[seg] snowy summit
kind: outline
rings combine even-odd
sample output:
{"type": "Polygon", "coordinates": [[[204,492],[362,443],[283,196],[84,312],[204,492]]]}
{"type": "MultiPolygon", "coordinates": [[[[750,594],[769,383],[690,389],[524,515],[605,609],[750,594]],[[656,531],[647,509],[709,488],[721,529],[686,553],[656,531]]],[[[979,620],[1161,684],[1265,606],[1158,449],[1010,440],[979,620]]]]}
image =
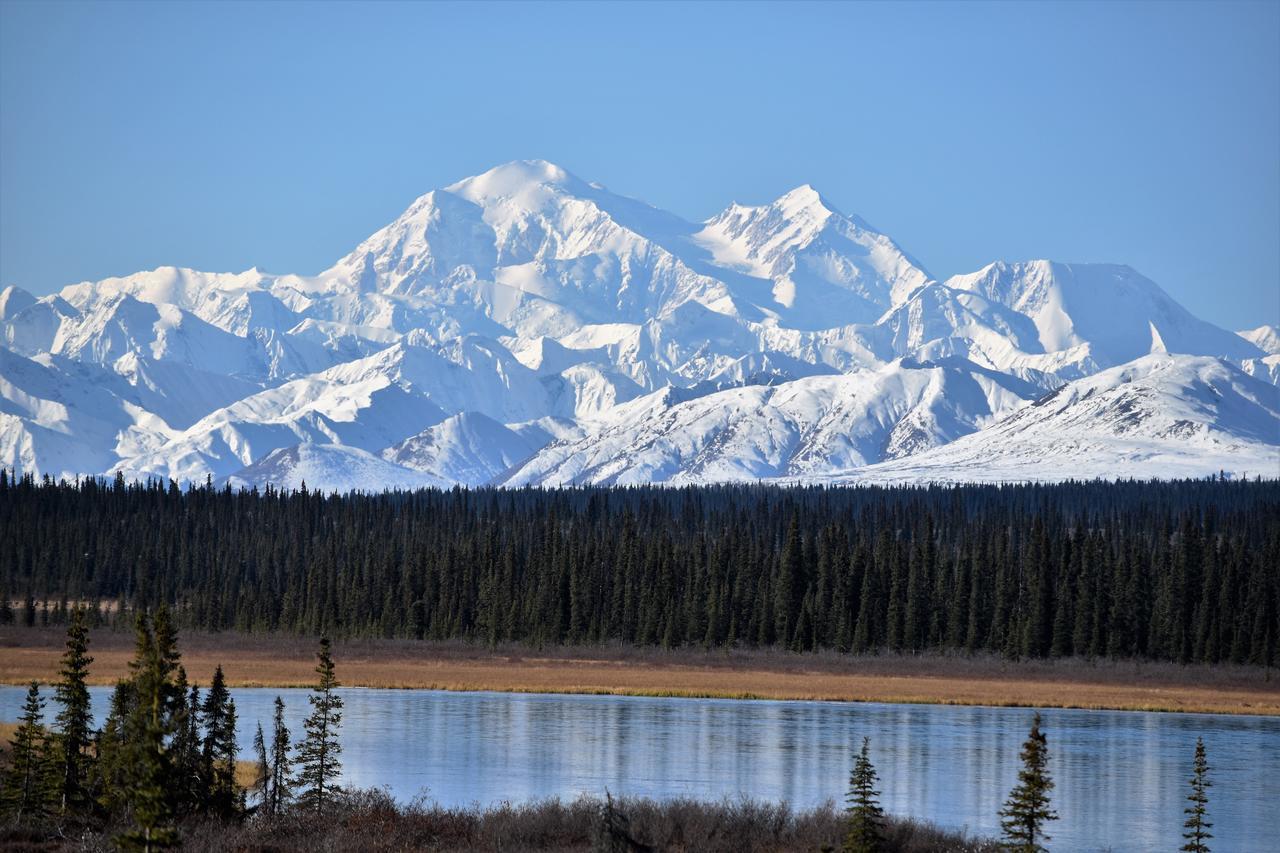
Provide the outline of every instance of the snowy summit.
{"type": "Polygon", "coordinates": [[[1021,481],[1091,477],[1280,476],[1280,338],[1273,326],[1233,334],[1195,317],[1149,280],[1125,265],[1001,262],[939,282],[897,243],[806,184],[763,206],[734,205],[698,224],[587,182],[546,161],[518,161],[430,192],[317,276],[201,272],[173,267],[71,286],[39,299],[14,286],[0,291],[0,466],[54,477],[122,472],[127,477],[369,490],[462,484],[687,483],[773,479],[790,482],[1021,481]]]}

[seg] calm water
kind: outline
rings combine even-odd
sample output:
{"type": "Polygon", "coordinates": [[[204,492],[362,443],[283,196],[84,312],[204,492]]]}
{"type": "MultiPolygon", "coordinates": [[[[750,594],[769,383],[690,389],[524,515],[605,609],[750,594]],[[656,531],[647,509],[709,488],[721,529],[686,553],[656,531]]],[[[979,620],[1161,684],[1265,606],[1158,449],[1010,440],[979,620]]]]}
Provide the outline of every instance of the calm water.
{"type": "MultiPolygon", "coordinates": [[[[998,833],[997,810],[1015,781],[1019,750],[1033,716],[1028,710],[877,704],[668,699],[347,689],[343,734],[345,783],[360,786],[386,786],[401,800],[423,792],[445,805],[485,804],[610,791],[616,794],[786,800],[802,807],[844,797],[853,749],[869,735],[886,810],[984,834],[998,833]]],[[[1280,850],[1280,718],[1050,710],[1043,713],[1056,788],[1053,798],[1061,819],[1050,827],[1054,850],[1176,851],[1195,738],[1204,736],[1212,768],[1211,811],[1215,852],[1280,850]]],[[[298,739],[307,707],[305,690],[234,689],[240,724],[239,739],[247,759],[257,720],[269,731],[272,699],[284,697],[290,729],[298,739]]],[[[16,720],[24,693],[20,687],[0,687],[0,719],[16,720]]],[[[104,713],[109,691],[93,689],[95,712],[104,713]]]]}

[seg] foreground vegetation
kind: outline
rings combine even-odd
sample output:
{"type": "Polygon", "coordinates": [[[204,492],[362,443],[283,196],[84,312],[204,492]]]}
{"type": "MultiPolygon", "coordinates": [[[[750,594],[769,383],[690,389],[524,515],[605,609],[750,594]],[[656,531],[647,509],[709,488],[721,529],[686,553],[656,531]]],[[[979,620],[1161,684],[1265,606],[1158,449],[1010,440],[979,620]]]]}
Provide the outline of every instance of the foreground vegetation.
{"type": "MultiPolygon", "coordinates": [[[[54,698],[59,708],[52,729],[45,725],[45,703],[38,681],[30,683],[19,724],[7,730],[10,744],[0,784],[0,844],[13,849],[96,850],[108,847],[149,852],[182,846],[194,850],[368,850],[372,849],[653,851],[660,850],[834,850],[838,842],[842,853],[997,849],[991,843],[884,815],[866,737],[852,766],[845,812],[837,818],[832,805],[795,813],[785,804],[668,802],[584,798],[567,805],[555,800],[515,807],[507,804],[491,809],[444,809],[418,801],[401,807],[382,791],[346,791],[340,788],[342,703],[329,639],[321,638],[303,737],[295,743],[285,723],[285,703],[276,697],[269,741],[258,720],[250,784],[245,784],[238,748],[236,708],[219,665],[205,694],[188,682],[170,615],[162,609],[137,615],[135,653],[129,676],[117,682],[103,728],[94,730],[87,687],[90,663],[88,622],[85,609],[72,610],[54,698]]],[[[1004,838],[998,849],[1040,853],[1050,838],[1045,826],[1059,817],[1052,808],[1048,742],[1037,712],[1022,751],[1018,782],[999,812],[1004,838]]],[[[1209,853],[1209,770],[1204,743],[1198,740],[1184,827],[1185,851],[1209,853]]]]}
{"type": "Polygon", "coordinates": [[[0,621],[60,623],[74,602],[94,603],[93,619],[128,626],[136,613],[166,605],[182,628],[436,640],[459,638],[494,646],[513,641],[538,647],[606,643],[662,647],[830,649],[842,652],[950,650],[1015,658],[1099,657],[1275,666],[1280,645],[1280,482],[1206,481],[910,488],[793,488],[726,486],[679,489],[462,490],[351,496],[179,487],[162,483],[15,481],[0,473],[0,621]]]}
{"type": "MultiPolygon", "coordinates": [[[[741,853],[840,850],[845,832],[846,816],[831,805],[797,812],[780,803],[614,800],[612,823],[626,825],[626,836],[610,833],[606,800],[585,797],[568,803],[556,800],[488,808],[444,808],[424,803],[397,804],[383,791],[343,792],[323,821],[296,808],[275,817],[253,815],[241,820],[192,819],[178,824],[183,849],[194,853],[242,851],[361,853],[368,851],[482,851],[562,853],[631,853],[636,850],[741,853]]],[[[888,818],[880,850],[891,853],[996,853],[998,845],[914,821],[888,818]]],[[[38,826],[10,826],[0,836],[0,845],[33,850],[94,853],[112,848],[110,838],[121,830],[108,827],[70,838],[56,838],[38,826]]]]}

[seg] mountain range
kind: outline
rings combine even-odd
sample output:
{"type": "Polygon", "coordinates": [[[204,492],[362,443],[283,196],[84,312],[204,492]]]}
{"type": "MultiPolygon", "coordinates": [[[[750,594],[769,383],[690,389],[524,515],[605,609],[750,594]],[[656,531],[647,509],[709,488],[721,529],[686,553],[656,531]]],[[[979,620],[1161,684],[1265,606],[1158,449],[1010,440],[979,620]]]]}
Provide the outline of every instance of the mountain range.
{"type": "Polygon", "coordinates": [[[1234,333],[1197,318],[1146,277],[1124,265],[999,261],[940,282],[891,238],[804,185],[761,207],[734,204],[699,224],[611,192],[544,161],[519,161],[431,192],[317,276],[200,272],[170,267],[70,286],[40,299],[13,285],[0,292],[0,466],[41,476],[102,475],[337,490],[495,485],[687,483],[766,480],[820,483],[1055,480],[1099,477],[1280,476],[1280,333],[1273,325],[1234,333]]]}

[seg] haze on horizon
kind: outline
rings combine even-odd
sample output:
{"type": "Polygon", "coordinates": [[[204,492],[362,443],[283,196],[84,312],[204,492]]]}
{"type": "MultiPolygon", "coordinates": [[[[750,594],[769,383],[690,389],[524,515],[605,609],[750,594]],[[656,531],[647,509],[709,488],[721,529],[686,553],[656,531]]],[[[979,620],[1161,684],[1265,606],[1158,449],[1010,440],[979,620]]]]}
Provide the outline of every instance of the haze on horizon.
{"type": "Polygon", "coordinates": [[[1003,258],[1127,263],[1158,282],[1194,313],[1232,330],[1280,322],[1280,9],[1276,4],[946,5],[357,5],[46,4],[11,2],[0,6],[0,280],[44,294],[70,283],[170,264],[201,269],[314,273],[396,215],[415,196],[513,159],[542,157],[611,189],[700,221],[734,201],[761,204],[805,182],[895,237],[939,279],[1003,258]]]}

